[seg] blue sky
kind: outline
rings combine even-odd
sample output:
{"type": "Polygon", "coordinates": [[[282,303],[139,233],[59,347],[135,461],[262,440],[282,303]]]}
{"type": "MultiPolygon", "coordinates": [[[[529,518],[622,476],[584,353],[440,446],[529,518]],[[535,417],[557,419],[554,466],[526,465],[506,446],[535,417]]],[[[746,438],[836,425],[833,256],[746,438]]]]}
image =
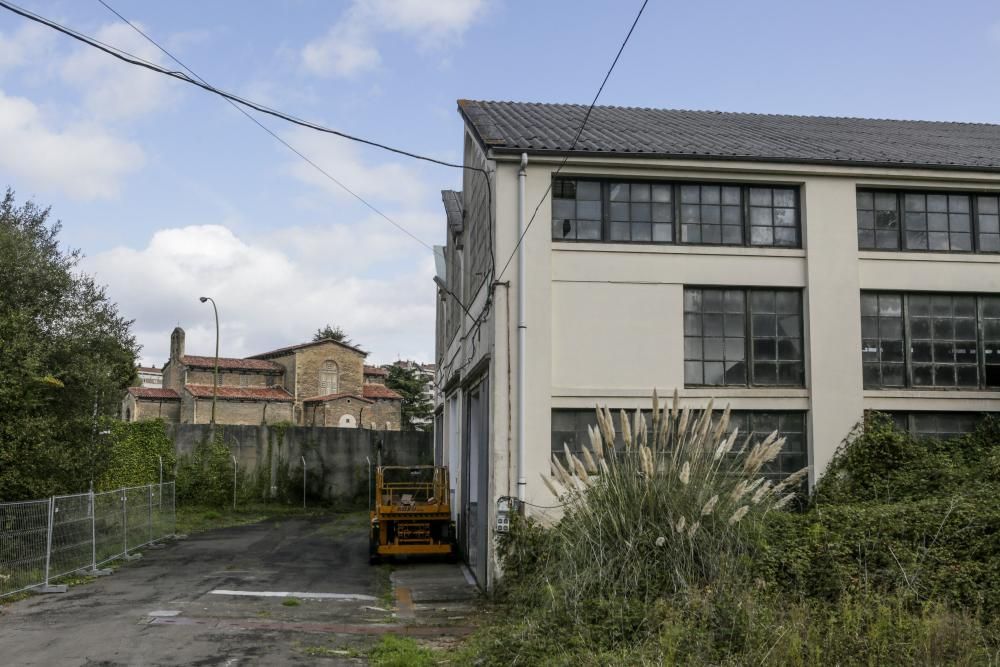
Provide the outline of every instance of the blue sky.
{"type": "MultiPolygon", "coordinates": [[[[326,322],[342,325],[379,363],[401,357],[432,361],[434,317],[431,253],[357,203],[222,101],[189,86],[140,71],[0,10],[0,184],[51,208],[64,225],[63,241],[86,252],[84,271],[94,272],[136,327],[146,364],[166,361],[170,329],[179,324],[187,329],[189,352],[210,353],[215,338],[210,309],[197,302],[202,292],[218,299],[224,355],[246,355],[305,340],[326,322]]],[[[218,0],[214,2],[107,0],[212,84],[329,126],[441,158],[460,160],[462,133],[456,98],[589,103],[638,6],[638,2],[483,0],[218,0]]],[[[995,3],[811,2],[682,3],[652,0],[601,99],[605,104],[756,112],[1000,122],[1000,8],[995,3]]],[[[444,225],[438,190],[459,187],[461,174],[295,128],[264,116],[261,121],[426,242],[442,243],[444,225]]],[[[22,0],[22,6],[161,64],[167,59],[94,0],[22,0]]]]}

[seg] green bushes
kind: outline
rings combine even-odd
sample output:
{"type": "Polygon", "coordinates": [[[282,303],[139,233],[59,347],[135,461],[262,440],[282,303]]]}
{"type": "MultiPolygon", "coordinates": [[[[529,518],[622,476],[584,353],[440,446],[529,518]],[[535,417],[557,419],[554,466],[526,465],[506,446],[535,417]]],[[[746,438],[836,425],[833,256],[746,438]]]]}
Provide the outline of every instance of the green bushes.
{"type": "Polygon", "coordinates": [[[998,477],[996,468],[1000,447],[1000,423],[988,417],[973,434],[946,442],[916,438],[894,430],[889,419],[877,414],[866,422],[864,432],[839,451],[806,510],[800,515],[770,517],[767,555],[761,559],[766,577],[791,590],[832,601],[846,594],[898,594],[918,602],[933,600],[993,616],[1000,613],[1000,502],[997,497],[998,477]]]}
{"type": "MultiPolygon", "coordinates": [[[[229,448],[222,442],[221,435],[217,433],[215,438],[198,443],[191,453],[180,457],[177,468],[176,491],[178,503],[186,503],[202,505],[224,505],[233,501],[234,465],[229,448]]],[[[237,490],[239,486],[237,477],[237,490]]]]}
{"type": "MultiPolygon", "coordinates": [[[[498,546],[504,576],[497,593],[505,611],[501,620],[478,633],[465,650],[488,664],[592,665],[621,664],[817,665],[822,664],[990,664],[1000,660],[1000,501],[996,500],[1000,426],[987,420],[975,434],[950,442],[919,440],[893,430],[889,420],[876,416],[839,452],[816,493],[794,513],[775,509],[789,489],[769,490],[735,522],[730,521],[751,494],[724,505],[740,485],[766,488],[746,461],[772,445],[737,447],[714,471],[711,462],[725,438],[705,415],[690,415],[685,425],[671,412],[654,421],[653,431],[665,428],[674,438],[648,438],[651,455],[636,444],[600,463],[592,450],[554,463],[557,491],[568,507],[560,523],[545,529],[528,520],[517,520],[498,546]],[[716,493],[720,498],[709,515],[699,509],[716,493]],[[695,520],[700,541],[686,535],[695,520]],[[683,516],[685,532],[676,528],[683,516]]],[[[600,446],[613,435],[607,410],[598,412],[600,446]]],[[[625,441],[643,442],[642,423],[630,428],[624,415],[619,427],[631,431],[625,441]]]]}

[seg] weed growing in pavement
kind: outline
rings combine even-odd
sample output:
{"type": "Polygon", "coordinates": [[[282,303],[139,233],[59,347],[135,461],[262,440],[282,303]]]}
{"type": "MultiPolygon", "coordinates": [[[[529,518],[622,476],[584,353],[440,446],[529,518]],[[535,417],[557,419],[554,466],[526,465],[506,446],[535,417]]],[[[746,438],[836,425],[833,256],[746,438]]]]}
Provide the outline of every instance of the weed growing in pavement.
{"type": "Polygon", "coordinates": [[[435,654],[431,649],[422,646],[411,638],[392,635],[382,635],[380,642],[368,653],[369,663],[375,667],[430,667],[438,663],[435,654]]]}
{"type": "Polygon", "coordinates": [[[301,601],[294,597],[288,597],[283,600],[281,604],[286,607],[295,607],[300,605],[301,601]]]}

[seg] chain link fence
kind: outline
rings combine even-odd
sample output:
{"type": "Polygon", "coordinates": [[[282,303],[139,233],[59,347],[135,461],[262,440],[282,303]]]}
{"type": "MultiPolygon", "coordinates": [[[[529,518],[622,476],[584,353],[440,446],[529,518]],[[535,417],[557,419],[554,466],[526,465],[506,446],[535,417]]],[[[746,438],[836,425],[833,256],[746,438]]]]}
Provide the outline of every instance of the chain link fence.
{"type": "Polygon", "coordinates": [[[107,574],[99,566],[117,559],[134,557],[134,551],[175,534],[175,490],[173,482],[120,489],[108,492],[55,496],[46,500],[0,503],[0,597],[38,587],[44,591],[65,590],[51,583],[60,577],[75,573],[96,575],[107,574]]]}

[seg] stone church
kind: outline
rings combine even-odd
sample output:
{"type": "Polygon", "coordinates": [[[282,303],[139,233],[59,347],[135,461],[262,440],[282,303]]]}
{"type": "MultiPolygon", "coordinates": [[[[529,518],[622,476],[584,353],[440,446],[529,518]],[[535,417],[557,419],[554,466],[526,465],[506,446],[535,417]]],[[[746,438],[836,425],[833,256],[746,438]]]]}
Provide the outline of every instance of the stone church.
{"type": "MultiPolygon", "coordinates": [[[[365,365],[366,352],[354,346],[328,339],[286,347],[245,358],[219,358],[215,421],[219,424],[271,424],[282,422],[299,425],[400,430],[402,396],[385,385],[386,370],[365,365]]],[[[171,334],[170,359],[162,368],[162,387],[130,387],[122,405],[122,417],[126,422],[161,418],[170,423],[211,423],[215,357],[186,355],[184,330],[178,327],[171,334]]]]}

